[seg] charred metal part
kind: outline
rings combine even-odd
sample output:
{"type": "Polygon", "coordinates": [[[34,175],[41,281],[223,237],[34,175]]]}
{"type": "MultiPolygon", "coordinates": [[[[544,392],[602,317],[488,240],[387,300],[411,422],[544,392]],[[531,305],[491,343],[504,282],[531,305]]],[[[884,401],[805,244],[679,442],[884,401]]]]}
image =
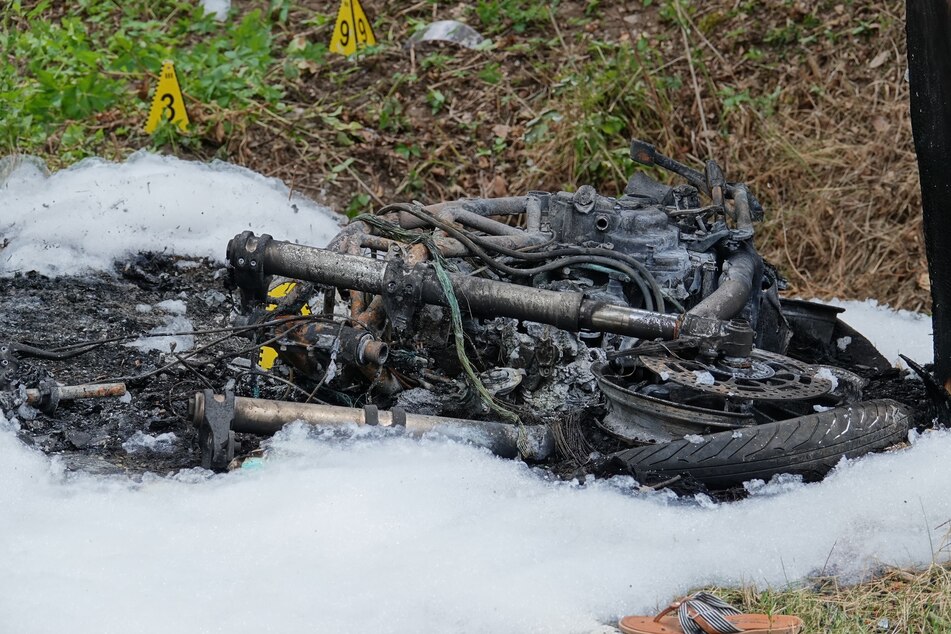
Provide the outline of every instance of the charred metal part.
{"type": "Polygon", "coordinates": [[[404,331],[408,326],[421,303],[422,279],[422,270],[416,267],[408,268],[404,265],[397,249],[391,252],[393,257],[386,266],[384,271],[382,299],[384,309],[388,318],[398,332],[404,331]]]}
{"type": "Polygon", "coordinates": [[[219,471],[224,470],[234,457],[234,436],[236,432],[260,435],[272,435],[291,422],[299,421],[316,426],[337,427],[348,425],[375,426],[398,429],[413,437],[433,432],[485,447],[503,457],[521,457],[532,460],[543,460],[553,452],[554,440],[546,426],[519,427],[504,423],[412,414],[398,408],[388,411],[379,410],[375,405],[353,408],[239,397],[230,392],[220,395],[207,390],[194,394],[188,404],[189,415],[199,431],[203,467],[219,471]]]}
{"type": "Polygon", "coordinates": [[[692,434],[703,434],[726,429],[737,429],[750,426],[756,422],[752,414],[741,411],[732,412],[714,408],[682,403],[673,403],[669,400],[670,390],[659,389],[635,391],[625,386],[620,378],[612,374],[608,364],[599,364],[592,368],[601,389],[607,399],[608,414],[601,423],[602,427],[621,439],[629,442],[652,443],[668,442],[692,434]]]}
{"type": "Polygon", "coordinates": [[[276,342],[277,355],[305,374],[312,372],[314,361],[323,362],[333,356],[339,362],[360,367],[371,365],[383,365],[388,358],[389,350],[387,344],[379,340],[367,330],[330,322],[317,322],[305,324],[293,323],[276,330],[284,335],[276,342]]]}
{"type": "MultiPolygon", "coordinates": [[[[637,163],[650,166],[658,166],[682,177],[699,190],[712,196],[712,192],[708,188],[704,174],[658,152],[652,144],[634,139],[631,144],[630,157],[637,163]]],[[[757,199],[750,194],[748,200],[754,219],[763,219],[764,209],[757,199]]],[[[735,184],[725,182],[724,191],[730,198],[734,197],[735,189],[735,184]]]]}
{"type": "Polygon", "coordinates": [[[690,311],[694,315],[719,319],[731,319],[741,312],[749,300],[756,281],[761,277],[762,263],[761,258],[747,245],[729,257],[724,264],[717,290],[690,311]]]}
{"type": "Polygon", "coordinates": [[[710,194],[714,206],[724,207],[724,198],[726,182],[722,169],[714,160],[708,160],[705,165],[705,170],[704,174],[706,187],[710,194]]]}
{"type": "MultiPolygon", "coordinates": [[[[450,273],[449,277],[455,294],[464,310],[475,316],[503,316],[553,325],[571,331],[594,330],[648,339],[672,339],[682,334],[722,338],[728,337],[727,323],[694,310],[684,316],[660,313],[586,299],[582,293],[553,291],[460,274],[450,273]]],[[[403,302],[395,308],[402,312],[414,297],[428,304],[447,306],[445,294],[432,269],[424,264],[409,269],[398,259],[385,262],[363,257],[332,253],[322,249],[275,240],[267,235],[266,246],[259,254],[266,276],[279,275],[377,294],[393,293],[402,293],[403,302]]],[[[706,313],[723,312],[746,303],[749,294],[748,277],[744,277],[741,263],[712,296],[706,313]]],[[[247,232],[236,237],[231,244],[255,239],[247,232]]],[[[229,247],[232,259],[242,251],[229,247]]],[[[738,256],[737,263],[746,261],[738,256]]]]}
{"type": "Polygon", "coordinates": [[[264,271],[262,255],[267,248],[271,237],[265,234],[257,238],[251,231],[245,231],[235,240],[229,242],[228,258],[234,265],[229,269],[233,277],[233,282],[240,291],[243,305],[247,306],[254,302],[263,302],[267,298],[269,278],[264,271]]]}
{"type": "MultiPolygon", "coordinates": [[[[415,274],[419,280],[411,286],[411,298],[417,297],[427,304],[447,305],[445,294],[432,269],[418,264],[416,270],[407,271],[405,266],[398,258],[387,263],[367,258],[334,253],[322,249],[273,240],[268,236],[266,249],[262,254],[264,269],[270,275],[279,275],[329,284],[342,288],[380,294],[388,293],[387,271],[391,271],[390,276],[394,292],[406,290],[398,281],[415,274]]],[[[453,290],[463,308],[476,315],[491,316],[500,315],[555,325],[570,330],[578,330],[583,297],[582,293],[563,293],[459,274],[450,274],[453,290]]],[[[636,316],[647,312],[617,306],[618,311],[633,311],[631,323],[636,323],[636,316]]],[[[249,239],[244,233],[234,239],[239,242],[249,239]]],[[[239,253],[236,249],[229,249],[229,254],[239,253]]],[[[627,331],[635,327],[627,324],[627,331]]]]}
{"type": "Polygon", "coordinates": [[[26,390],[26,404],[36,407],[45,413],[53,414],[62,400],[67,400],[120,397],[126,394],[126,385],[122,383],[90,384],[70,386],[60,385],[51,380],[41,382],[38,388],[30,388],[26,390]]]}
{"type": "Polygon", "coordinates": [[[0,347],[0,386],[4,386],[10,382],[16,377],[19,364],[16,357],[14,356],[12,348],[9,344],[2,344],[0,347]]]}
{"type": "Polygon", "coordinates": [[[526,226],[526,230],[529,234],[538,233],[541,229],[541,224],[543,208],[543,200],[547,206],[548,192],[530,192],[527,197],[525,210],[526,226]]]}
{"type": "Polygon", "coordinates": [[[232,429],[235,410],[235,397],[233,392],[227,391],[223,394],[216,394],[207,389],[204,393],[197,393],[188,401],[188,414],[198,431],[202,468],[223,472],[235,454],[235,433],[232,429]]]}
{"type": "Polygon", "coordinates": [[[821,376],[821,369],[798,362],[790,358],[760,350],[753,350],[749,357],[739,359],[727,357],[713,363],[707,363],[698,357],[692,359],[672,355],[639,357],[640,363],[662,378],[698,390],[738,399],[797,400],[816,398],[832,391],[834,383],[829,378],[821,376]]]}
{"type": "Polygon", "coordinates": [[[734,193],[736,232],[738,239],[748,239],[752,237],[754,233],[753,218],[750,206],[750,194],[745,184],[738,184],[734,186],[734,193]]]}
{"type": "MultiPolygon", "coordinates": [[[[604,196],[586,184],[574,192],[535,192],[501,199],[465,199],[424,206],[419,203],[393,203],[355,219],[323,250],[244,232],[232,240],[227,253],[234,279],[257,298],[272,275],[307,281],[323,293],[325,323],[282,333],[279,328],[255,336],[275,341],[279,356],[299,371],[287,373],[306,395],[319,390],[332,406],[237,402],[230,424],[218,429],[197,414],[215,465],[227,465],[228,432],[270,433],[294,417],[320,424],[350,423],[389,426],[404,406],[406,429],[446,423],[451,429],[490,429],[496,451],[514,456],[513,425],[472,420],[517,415],[522,422],[551,424],[570,416],[588,423],[606,405],[608,415],[597,424],[624,443],[678,443],[686,436],[738,432],[787,421],[797,427],[817,412],[861,402],[863,380],[834,363],[852,339],[845,324],[808,311],[787,321],[778,294],[781,280],[755,250],[753,221],[762,218],[762,208],[743,183],[730,183],[719,164],[710,159],[701,172],[665,157],[649,144],[633,141],[631,155],[641,163],[661,166],[685,177],[689,184],[663,185],[645,174],[634,174],[619,197],[604,196]],[[814,324],[821,334],[798,339],[791,333],[801,324],[814,324]],[[791,339],[792,352],[815,351],[814,358],[801,361],[785,356],[791,339]],[[367,395],[383,409],[337,407],[367,400],[367,395]]],[[[865,359],[865,339],[856,334],[855,358],[865,359]]]]}

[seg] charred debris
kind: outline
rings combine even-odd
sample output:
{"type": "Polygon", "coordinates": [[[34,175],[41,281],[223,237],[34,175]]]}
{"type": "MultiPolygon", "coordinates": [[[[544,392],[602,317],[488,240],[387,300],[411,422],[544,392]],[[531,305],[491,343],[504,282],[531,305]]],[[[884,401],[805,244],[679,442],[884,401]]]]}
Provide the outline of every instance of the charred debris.
{"type": "MultiPolygon", "coordinates": [[[[26,339],[0,343],[0,406],[11,415],[71,420],[67,400],[141,393],[168,427],[178,429],[188,444],[173,463],[222,471],[235,466],[265,436],[296,420],[317,426],[372,425],[411,435],[440,433],[546,467],[561,476],[631,474],[641,485],[682,490],[729,490],[751,479],[789,473],[820,480],[843,456],[853,458],[903,442],[910,427],[928,422],[933,412],[919,384],[913,390],[866,339],[838,318],[839,308],[779,297],[785,281],[755,250],[755,228],[765,211],[744,183],[730,181],[712,159],[699,171],[664,156],[648,143],[633,141],[630,154],[636,163],[666,169],[686,181],[676,187],[662,184],[643,171],[635,173],[619,198],[605,197],[586,185],[573,192],[532,192],[516,197],[386,205],[374,214],[354,217],[324,249],[244,231],[227,244],[227,268],[216,283],[232,290],[231,300],[209,307],[207,320],[193,334],[209,339],[193,350],[171,353],[152,365],[124,373],[102,367],[78,385],[60,385],[42,368],[65,369],[101,353],[141,332],[52,347],[26,339]]],[[[21,435],[55,454],[86,448],[38,444],[35,437],[48,437],[51,422],[28,426],[21,435]]],[[[157,280],[127,264],[122,275],[142,287],[174,286],[175,279],[157,280]]],[[[76,410],[108,414],[109,404],[76,410]]],[[[115,428],[128,434],[134,423],[115,428]]]]}

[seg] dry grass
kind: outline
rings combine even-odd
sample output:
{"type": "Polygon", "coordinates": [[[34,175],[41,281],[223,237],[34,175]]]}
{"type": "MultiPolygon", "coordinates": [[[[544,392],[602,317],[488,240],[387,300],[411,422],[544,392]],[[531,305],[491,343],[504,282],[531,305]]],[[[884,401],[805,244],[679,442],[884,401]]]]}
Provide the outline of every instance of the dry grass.
{"type": "MultiPolygon", "coordinates": [[[[627,34],[632,40],[647,35],[654,57],[644,62],[639,81],[646,83],[644,109],[623,112],[628,134],[652,141],[683,159],[686,154],[695,164],[711,155],[726,166],[728,176],[748,181],[767,207],[767,220],[758,237],[759,249],[789,277],[792,293],[806,296],[875,297],[905,308],[925,311],[931,305],[921,230],[920,195],[908,111],[908,85],[905,80],[904,7],[900,0],[856,3],[847,8],[830,3],[790,3],[773,1],[738,12],[734,2],[706,2],[680,21],[644,20],[627,34]],[[680,89],[664,87],[664,75],[681,79],[680,89]],[[739,103],[728,104],[730,94],[744,94],[739,103]],[[775,44],[778,32],[795,41],[775,44]],[[702,25],[717,25],[703,32],[702,25]],[[683,34],[692,45],[684,46],[683,34]]],[[[586,175],[565,151],[577,137],[585,106],[584,87],[557,100],[555,107],[568,114],[557,130],[561,134],[534,152],[537,165],[553,181],[577,181],[586,175]]],[[[673,2],[672,6],[686,16],[688,4],[673,2]]],[[[614,99],[607,104],[622,111],[625,105],[614,99]]]]}
{"type": "Polygon", "coordinates": [[[951,632],[951,570],[948,566],[935,564],[922,571],[889,570],[872,581],[850,586],[840,586],[834,579],[820,580],[810,587],[784,591],[714,588],[710,590],[746,612],[796,614],[805,622],[804,633],[841,634],[862,634],[875,631],[884,634],[926,633],[951,632]]]}

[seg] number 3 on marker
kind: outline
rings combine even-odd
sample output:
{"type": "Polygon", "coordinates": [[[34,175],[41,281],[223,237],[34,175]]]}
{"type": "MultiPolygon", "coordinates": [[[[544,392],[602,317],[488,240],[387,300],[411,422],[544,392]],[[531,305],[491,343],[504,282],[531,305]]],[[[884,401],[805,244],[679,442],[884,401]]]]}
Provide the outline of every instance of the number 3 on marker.
{"type": "Polygon", "coordinates": [[[167,119],[169,121],[174,121],[175,119],[174,98],[170,93],[166,93],[161,96],[161,101],[166,102],[165,109],[169,112],[167,119]]]}
{"type": "Polygon", "coordinates": [[[177,124],[182,131],[187,129],[189,121],[184,99],[171,61],[165,61],[163,65],[155,92],[144,131],[149,134],[153,133],[162,121],[166,121],[172,124],[177,124]]]}

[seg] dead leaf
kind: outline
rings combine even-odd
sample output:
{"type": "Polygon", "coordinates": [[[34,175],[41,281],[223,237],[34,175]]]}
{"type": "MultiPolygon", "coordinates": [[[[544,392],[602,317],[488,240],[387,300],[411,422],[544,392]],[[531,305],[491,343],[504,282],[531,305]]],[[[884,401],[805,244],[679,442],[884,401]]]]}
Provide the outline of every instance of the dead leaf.
{"type": "Polygon", "coordinates": [[[495,136],[502,139],[506,139],[511,131],[511,127],[507,125],[501,124],[497,124],[492,127],[492,131],[495,136]]]}
{"type": "Polygon", "coordinates": [[[888,121],[882,116],[878,116],[873,120],[872,124],[875,130],[880,133],[884,133],[889,129],[890,125],[888,121]]]}
{"type": "Polygon", "coordinates": [[[871,70],[877,68],[881,66],[889,59],[890,53],[888,50],[884,50],[877,55],[869,62],[868,66],[871,70]]]}
{"type": "Polygon", "coordinates": [[[494,198],[503,197],[508,195],[508,187],[506,179],[502,175],[498,174],[483,188],[487,197],[494,198]]]}
{"type": "Polygon", "coordinates": [[[916,281],[919,288],[926,291],[930,292],[931,288],[931,284],[930,277],[927,271],[923,271],[923,272],[919,274],[916,281]]]}

